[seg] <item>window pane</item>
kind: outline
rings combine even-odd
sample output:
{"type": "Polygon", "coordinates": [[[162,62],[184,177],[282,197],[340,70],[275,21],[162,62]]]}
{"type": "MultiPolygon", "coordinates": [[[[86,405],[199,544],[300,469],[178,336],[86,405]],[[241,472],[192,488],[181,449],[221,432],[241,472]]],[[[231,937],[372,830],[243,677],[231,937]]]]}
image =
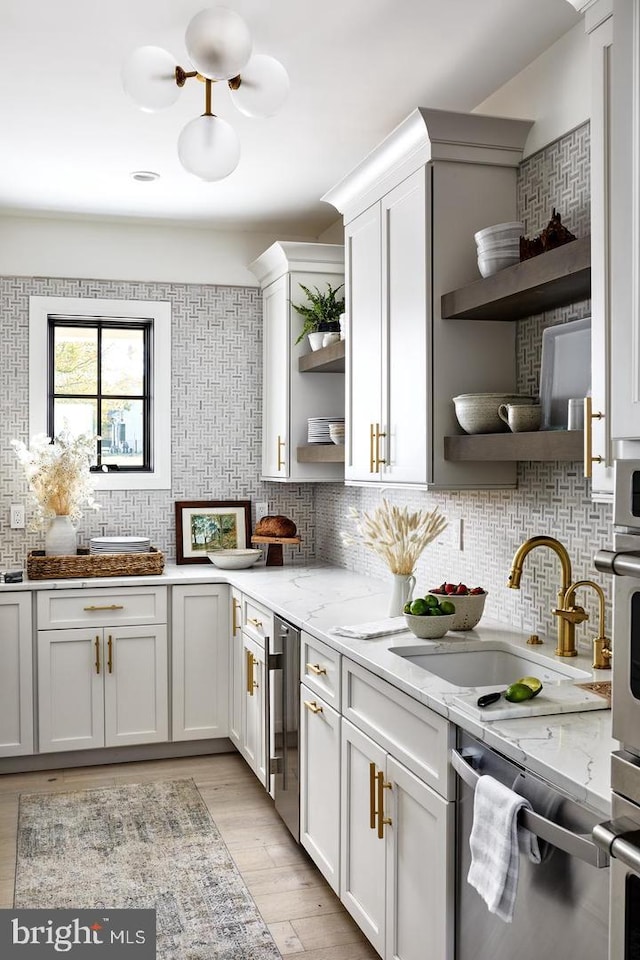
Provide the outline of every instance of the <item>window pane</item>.
{"type": "Polygon", "coordinates": [[[54,353],[54,392],[72,394],[97,394],[97,330],[89,328],[56,326],[54,333],[55,338],[54,353]]]}
{"type": "Polygon", "coordinates": [[[104,328],[102,335],[102,394],[143,395],[144,356],[144,339],[142,330],[104,328]]]}
{"type": "Polygon", "coordinates": [[[97,404],[96,400],[67,399],[55,398],[54,403],[54,435],[58,435],[62,430],[67,431],[76,436],[82,434],[93,436],[97,435],[97,404]]]}
{"type": "Polygon", "coordinates": [[[143,437],[143,402],[135,400],[104,400],[102,407],[102,422],[101,426],[102,446],[102,463],[115,464],[128,467],[139,467],[143,465],[144,450],[143,437]]]}

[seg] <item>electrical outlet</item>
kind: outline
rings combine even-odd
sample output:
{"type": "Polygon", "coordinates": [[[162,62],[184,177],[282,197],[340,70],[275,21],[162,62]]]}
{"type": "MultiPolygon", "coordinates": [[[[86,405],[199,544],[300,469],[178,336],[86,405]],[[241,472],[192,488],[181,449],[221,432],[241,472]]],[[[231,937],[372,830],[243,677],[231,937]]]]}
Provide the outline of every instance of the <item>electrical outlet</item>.
{"type": "Polygon", "coordinates": [[[12,504],[10,507],[10,525],[11,529],[24,529],[26,521],[25,518],[25,507],[21,504],[12,504]]]}
{"type": "Polygon", "coordinates": [[[256,502],[256,523],[263,517],[269,515],[269,504],[265,500],[260,502],[256,502]]]}

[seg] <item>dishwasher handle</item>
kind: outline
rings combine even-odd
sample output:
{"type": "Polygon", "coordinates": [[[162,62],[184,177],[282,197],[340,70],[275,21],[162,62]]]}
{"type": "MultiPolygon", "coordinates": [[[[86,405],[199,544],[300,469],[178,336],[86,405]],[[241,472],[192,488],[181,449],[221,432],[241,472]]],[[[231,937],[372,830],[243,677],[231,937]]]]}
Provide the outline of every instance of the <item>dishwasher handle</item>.
{"type": "MultiPolygon", "coordinates": [[[[522,809],[518,815],[518,824],[529,830],[539,838],[546,841],[571,856],[575,857],[597,868],[606,868],[609,864],[609,856],[587,835],[577,834],[530,810],[522,809]]],[[[450,755],[452,766],[463,781],[474,791],[480,776],[470,765],[461,753],[453,749],[450,755]]],[[[471,751],[467,757],[472,758],[475,754],[471,751]]]]}

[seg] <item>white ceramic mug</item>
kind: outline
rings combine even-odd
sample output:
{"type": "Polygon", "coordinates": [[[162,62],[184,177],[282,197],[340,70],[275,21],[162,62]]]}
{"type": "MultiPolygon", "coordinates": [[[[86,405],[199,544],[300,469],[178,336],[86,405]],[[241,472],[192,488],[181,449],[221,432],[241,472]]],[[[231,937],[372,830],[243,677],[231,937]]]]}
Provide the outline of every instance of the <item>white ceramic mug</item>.
{"type": "Polygon", "coordinates": [[[541,408],[539,404],[501,404],[498,409],[498,414],[500,419],[507,423],[512,432],[521,432],[534,431],[539,429],[541,424],[541,408]]]}

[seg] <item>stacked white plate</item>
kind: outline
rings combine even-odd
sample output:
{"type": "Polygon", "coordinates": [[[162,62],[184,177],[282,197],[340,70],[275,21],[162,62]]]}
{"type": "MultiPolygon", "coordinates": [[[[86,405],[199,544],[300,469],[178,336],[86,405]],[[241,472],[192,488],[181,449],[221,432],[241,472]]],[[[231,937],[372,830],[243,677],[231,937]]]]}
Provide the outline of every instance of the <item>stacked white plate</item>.
{"type": "Polygon", "coordinates": [[[90,539],[89,544],[90,554],[94,555],[109,554],[120,554],[150,552],[150,538],[146,537],[120,536],[114,536],[112,537],[95,537],[90,539]]]}
{"type": "Polygon", "coordinates": [[[344,423],[344,418],[327,417],[308,418],[308,444],[326,444],[333,443],[330,435],[329,424],[335,424],[344,423]]]}
{"type": "Polygon", "coordinates": [[[487,277],[507,267],[518,263],[520,259],[519,241],[523,231],[523,222],[508,222],[485,228],[474,234],[477,247],[479,270],[483,277],[487,277]]]}

